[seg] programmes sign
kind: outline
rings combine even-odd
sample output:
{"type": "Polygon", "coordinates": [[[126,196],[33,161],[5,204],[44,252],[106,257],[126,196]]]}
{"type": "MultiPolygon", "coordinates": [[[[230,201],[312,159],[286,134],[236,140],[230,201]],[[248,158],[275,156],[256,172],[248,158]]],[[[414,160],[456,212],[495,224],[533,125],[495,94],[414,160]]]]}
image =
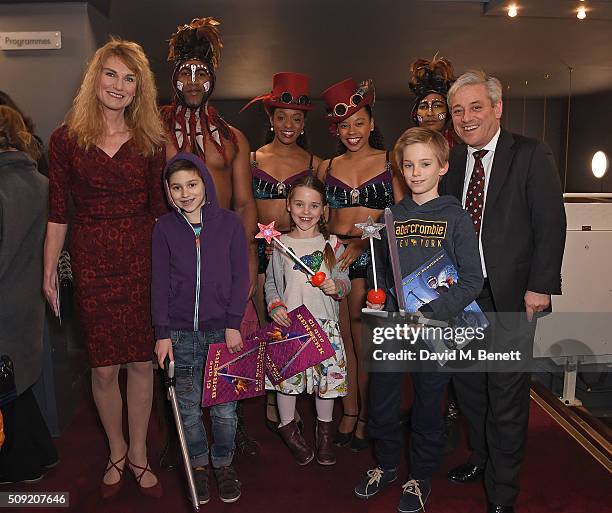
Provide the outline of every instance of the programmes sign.
{"type": "Polygon", "coordinates": [[[61,49],[61,32],[56,31],[50,32],[0,32],[0,50],[52,50],[61,49]]]}

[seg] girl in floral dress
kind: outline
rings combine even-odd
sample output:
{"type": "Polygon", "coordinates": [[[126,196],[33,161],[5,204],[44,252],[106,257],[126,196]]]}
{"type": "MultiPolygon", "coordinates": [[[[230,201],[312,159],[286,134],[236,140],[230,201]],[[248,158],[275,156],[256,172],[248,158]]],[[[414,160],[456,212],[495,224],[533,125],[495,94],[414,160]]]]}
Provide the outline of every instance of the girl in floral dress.
{"type": "Polygon", "coordinates": [[[336,461],[333,446],[332,418],[334,398],[346,396],[346,358],[338,324],[339,314],[339,301],[351,291],[347,270],[341,271],[337,261],[344,251],[344,246],[327,229],[326,220],[328,207],[323,182],[310,175],[298,180],[294,183],[287,199],[287,209],[291,218],[291,231],[280,236],[280,240],[314,271],[324,271],[327,277],[319,287],[314,286],[301,266],[280,247],[276,247],[266,273],[265,293],[269,314],[274,321],[283,326],[289,326],[288,312],[303,304],[307,307],[326,332],[335,351],[334,356],[287,379],[276,386],[280,419],[279,433],[299,464],[306,465],[314,458],[315,452],[305,441],[294,419],[296,396],[304,391],[315,395],[317,416],[315,441],[317,462],[322,465],[333,465],[336,461]]]}

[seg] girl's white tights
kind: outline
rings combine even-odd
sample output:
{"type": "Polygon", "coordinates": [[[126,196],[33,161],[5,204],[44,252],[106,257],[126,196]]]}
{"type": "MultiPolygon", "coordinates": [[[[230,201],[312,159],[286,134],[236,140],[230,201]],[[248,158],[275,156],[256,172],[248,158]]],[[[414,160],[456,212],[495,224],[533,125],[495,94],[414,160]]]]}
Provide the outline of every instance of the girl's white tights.
{"type": "MultiPolygon", "coordinates": [[[[280,393],[277,393],[277,403],[279,412],[280,422],[279,427],[285,426],[294,420],[296,401],[296,395],[291,395],[280,393]]],[[[323,399],[315,395],[315,401],[318,421],[327,422],[331,422],[333,418],[334,399],[323,399]]]]}

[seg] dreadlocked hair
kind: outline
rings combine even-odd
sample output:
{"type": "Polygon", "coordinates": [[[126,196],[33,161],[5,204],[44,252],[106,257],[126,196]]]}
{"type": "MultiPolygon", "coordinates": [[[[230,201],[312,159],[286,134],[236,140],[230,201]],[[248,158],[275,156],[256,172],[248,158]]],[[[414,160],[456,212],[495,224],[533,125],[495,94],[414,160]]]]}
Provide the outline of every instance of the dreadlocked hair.
{"type": "MultiPolygon", "coordinates": [[[[328,205],[324,183],[313,175],[309,174],[296,180],[291,186],[287,199],[288,204],[292,200],[295,190],[300,187],[308,188],[319,193],[321,197],[322,208],[328,205]]],[[[335,250],[329,242],[330,234],[325,218],[322,214],[317,224],[319,231],[323,236],[326,241],[323,258],[326,265],[329,270],[333,269],[336,263],[335,250]]],[[[291,217],[290,222],[291,230],[296,226],[291,217]]]]}
{"type": "Polygon", "coordinates": [[[219,29],[220,22],[210,16],[205,18],[194,18],[190,24],[177,27],[177,31],[173,34],[169,40],[169,48],[168,61],[178,62],[192,58],[202,58],[211,64],[215,71],[220,63],[220,55],[223,45],[219,29]]]}
{"type": "MultiPolygon", "coordinates": [[[[376,124],[371,132],[368,139],[368,143],[372,148],[380,150],[386,150],[384,139],[382,132],[376,124]]],[[[336,156],[344,154],[347,150],[346,146],[341,142],[343,141],[338,140],[338,144],[336,156]]],[[[370,120],[373,116],[373,111],[371,105],[365,105],[364,107],[368,113],[370,120]]]]}
{"type": "Polygon", "coordinates": [[[452,63],[443,57],[438,57],[437,54],[430,60],[424,59],[418,59],[412,63],[410,70],[411,76],[409,84],[409,88],[418,98],[424,96],[428,93],[434,91],[445,96],[455,79],[454,70],[452,63]]]}

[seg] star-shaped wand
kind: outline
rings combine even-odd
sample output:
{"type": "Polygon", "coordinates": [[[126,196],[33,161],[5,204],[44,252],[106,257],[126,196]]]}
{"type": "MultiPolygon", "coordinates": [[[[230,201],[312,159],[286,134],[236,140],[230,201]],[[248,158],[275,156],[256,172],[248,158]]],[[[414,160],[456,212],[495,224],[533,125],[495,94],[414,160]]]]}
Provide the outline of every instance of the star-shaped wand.
{"type": "Polygon", "coordinates": [[[315,272],[308,266],[289,248],[277,238],[282,233],[275,229],[275,221],[273,221],[267,225],[258,224],[260,231],[255,237],[265,239],[268,244],[273,240],[279,244],[287,253],[311,275],[311,283],[316,286],[320,285],[326,280],[326,275],[323,271],[315,272]]]}
{"type": "Polygon", "coordinates": [[[378,289],[377,280],[375,256],[374,250],[373,239],[374,238],[381,240],[380,230],[386,226],[381,223],[375,223],[372,217],[368,216],[366,223],[356,223],[355,226],[363,231],[361,238],[362,240],[367,238],[369,239],[372,261],[374,284],[374,289],[369,291],[368,290],[367,298],[370,303],[377,304],[384,304],[386,299],[386,294],[382,289],[378,289]]]}

